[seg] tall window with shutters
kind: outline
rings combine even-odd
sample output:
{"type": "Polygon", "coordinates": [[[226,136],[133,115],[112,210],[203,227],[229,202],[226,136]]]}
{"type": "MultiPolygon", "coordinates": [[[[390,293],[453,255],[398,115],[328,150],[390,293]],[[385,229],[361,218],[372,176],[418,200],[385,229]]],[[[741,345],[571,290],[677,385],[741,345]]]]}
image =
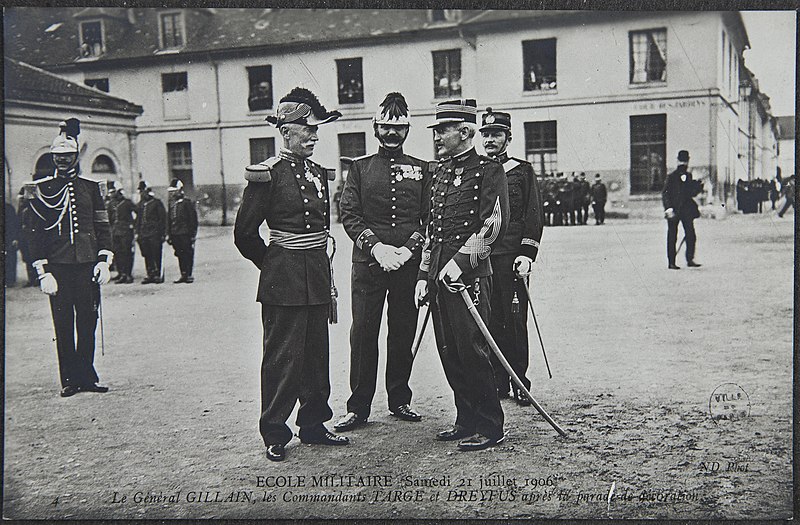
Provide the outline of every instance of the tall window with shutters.
{"type": "Polygon", "coordinates": [[[630,175],[630,191],[631,195],[661,192],[666,178],[666,114],[648,115],[630,116],[630,156],[631,160],[630,175]]]}
{"type": "Polygon", "coordinates": [[[666,81],[667,57],[667,33],[665,28],[629,32],[629,54],[630,64],[629,83],[634,84],[660,83],[666,81]]]}
{"type": "Polygon", "coordinates": [[[170,180],[177,179],[181,181],[185,187],[189,188],[193,187],[193,176],[192,159],[191,142],[181,142],[177,143],[167,143],[167,156],[170,180]]]}
{"type": "Polygon", "coordinates": [[[526,159],[532,164],[537,175],[542,176],[549,174],[555,174],[558,168],[557,157],[557,121],[539,121],[537,122],[528,122],[524,123],[525,135],[526,159]]]}
{"type": "Polygon", "coordinates": [[[461,84],[461,49],[451,49],[453,50],[433,51],[432,54],[433,61],[434,85],[434,98],[460,97],[462,91],[461,84]]]}

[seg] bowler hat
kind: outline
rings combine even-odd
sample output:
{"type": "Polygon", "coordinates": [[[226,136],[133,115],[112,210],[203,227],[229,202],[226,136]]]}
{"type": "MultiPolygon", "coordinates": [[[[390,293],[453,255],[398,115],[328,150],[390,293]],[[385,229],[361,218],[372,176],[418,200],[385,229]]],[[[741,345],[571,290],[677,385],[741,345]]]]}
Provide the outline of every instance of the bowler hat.
{"type": "Polygon", "coordinates": [[[686,150],[679,150],[677,160],[680,162],[688,162],[689,160],[689,152],[686,150]]]}

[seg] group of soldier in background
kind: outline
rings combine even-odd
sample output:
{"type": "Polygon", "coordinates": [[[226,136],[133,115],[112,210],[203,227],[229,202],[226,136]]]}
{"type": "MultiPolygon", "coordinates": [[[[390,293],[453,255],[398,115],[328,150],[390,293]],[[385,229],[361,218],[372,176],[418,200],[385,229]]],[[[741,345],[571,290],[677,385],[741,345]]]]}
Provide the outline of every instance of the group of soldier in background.
{"type": "Polygon", "coordinates": [[[545,224],[554,226],[567,225],[587,225],[589,216],[589,204],[593,206],[596,226],[604,223],[607,198],[607,189],[601,178],[600,174],[596,174],[594,186],[589,184],[583,171],[578,175],[573,173],[571,181],[564,173],[560,172],[556,175],[552,173],[540,179],[543,201],[545,224]]]}
{"type": "Polygon", "coordinates": [[[776,202],[783,196],[785,200],[782,208],[778,213],[778,217],[782,217],[788,208],[794,206],[794,175],[787,178],[782,177],[780,167],[777,167],[776,177],[768,181],[760,178],[746,181],[741,179],[737,181],[736,189],[737,207],[743,214],[756,213],[763,213],[763,202],[771,201],[771,209],[776,210],[776,202]]]}

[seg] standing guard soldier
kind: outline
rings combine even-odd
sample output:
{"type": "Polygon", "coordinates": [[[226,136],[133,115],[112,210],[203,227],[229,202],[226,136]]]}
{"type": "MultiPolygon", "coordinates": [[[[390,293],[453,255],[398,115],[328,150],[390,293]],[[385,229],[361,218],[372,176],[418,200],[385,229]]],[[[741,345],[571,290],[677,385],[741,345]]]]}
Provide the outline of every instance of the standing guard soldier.
{"type": "Polygon", "coordinates": [[[178,260],[181,276],[174,283],[191,283],[195,280],[192,275],[195,243],[198,227],[198,219],[196,209],[192,200],[186,197],[183,188],[183,183],[178,179],[174,179],[170,186],[169,211],[167,225],[167,242],[174,248],[174,253],[178,260]]]}
{"type": "Polygon", "coordinates": [[[145,284],[154,283],[158,284],[163,283],[162,271],[163,255],[163,245],[166,235],[166,211],[162,202],[154,196],[154,192],[145,181],[140,181],[139,188],[141,197],[136,214],[136,236],[143,257],[144,257],[147,275],[140,283],[145,284]]]}
{"type": "MultiPolygon", "coordinates": [[[[483,126],[479,129],[483,137],[483,145],[487,154],[502,164],[507,180],[510,211],[506,233],[493,247],[490,258],[492,269],[492,290],[490,332],[517,375],[529,391],[531,382],[525,375],[529,365],[529,353],[527,323],[527,313],[528,305],[525,279],[531,272],[532,264],[536,259],[543,231],[544,221],[542,202],[537,180],[532,165],[525,161],[508,156],[506,151],[512,139],[511,130],[511,115],[488,108],[482,118],[483,126]]],[[[509,398],[510,377],[493,353],[492,358],[498,395],[502,398],[509,398]]],[[[513,385],[513,394],[518,404],[525,406],[531,404],[526,395],[513,385]]]]}
{"type": "Polygon", "coordinates": [[[668,226],[667,241],[668,269],[680,269],[676,264],[676,246],[679,221],[683,226],[686,244],[686,259],[688,267],[697,267],[702,266],[694,261],[696,242],[696,236],[693,221],[700,216],[699,208],[693,197],[700,193],[702,189],[702,183],[692,180],[692,174],[688,171],[689,151],[681,150],[678,154],[678,167],[668,175],[662,194],[662,199],[668,226]]]}
{"type": "Polygon", "coordinates": [[[278,156],[247,167],[245,177],[248,182],[235,220],[234,237],[237,250],[261,270],[257,296],[262,307],[263,351],[261,370],[261,413],[259,427],[269,461],[285,460],[285,445],[292,439],[292,433],[286,422],[299,399],[297,421],[301,443],[347,446],[349,440],[328,431],[324,424],[334,415],[329,405],[329,335],[327,321],[332,318],[332,296],[331,265],[326,252],[330,223],[330,197],[326,169],[309,160],[316,144],[318,126],[335,120],[342,115],[337,111],[328,112],[313,93],[303,88],[296,88],[281,99],[275,115],[266,118],[280,130],[284,143],[278,156]],[[258,230],[265,221],[270,229],[270,244],[266,245],[258,230]]]}
{"type": "Polygon", "coordinates": [[[506,229],[509,212],[506,176],[500,162],[477,154],[472,144],[476,130],[477,103],[474,99],[441,102],[436,108],[436,121],[433,125],[435,146],[440,160],[434,178],[431,201],[431,208],[415,294],[416,305],[422,304],[429,292],[437,344],[446,377],[454,393],[457,416],[453,428],[437,433],[437,439],[443,441],[463,440],[457,446],[463,451],[480,450],[500,443],[504,438],[503,426],[504,417],[495,385],[488,344],[459,293],[451,292],[453,283],[463,281],[484,323],[489,322],[492,291],[490,253],[506,229]]]}
{"type": "Polygon", "coordinates": [[[113,259],[108,215],[98,183],[81,177],[78,156],[79,120],[72,118],[60,124],[61,132],[54,141],[50,149],[55,167],[55,174],[26,185],[26,196],[32,213],[28,214],[32,263],[37,272],[41,290],[49,296],[56,337],[62,397],[69,397],[79,392],[108,392],[108,387],[98,384],[98,376],[94,367],[95,336],[100,300],[100,286],[110,282],[109,266],[113,259]]]}
{"type": "Polygon", "coordinates": [[[388,93],[373,120],[374,133],[380,144],[377,154],[356,158],[349,170],[341,201],[342,218],[345,230],[354,242],[352,257],[352,325],[350,334],[351,356],[350,384],[352,393],[347,402],[347,414],[334,426],[337,431],[351,430],[367,422],[376,388],[378,360],[378,340],[384,304],[388,297],[388,323],[386,383],[390,413],[399,419],[415,422],[421,420],[421,416],[410,408],[412,393],[408,385],[413,361],[412,348],[417,322],[414,293],[422,246],[424,242],[424,227],[430,207],[430,175],[425,162],[405,154],[403,148],[410,126],[406,101],[400,93],[388,93]]]}
{"type": "Polygon", "coordinates": [[[109,213],[115,217],[111,226],[116,265],[119,274],[113,280],[119,284],[128,284],[133,283],[132,270],[134,258],[134,242],[135,206],[132,201],[125,196],[121,186],[113,192],[109,207],[109,213]]]}
{"type": "Polygon", "coordinates": [[[595,182],[591,189],[591,195],[595,217],[596,225],[600,225],[604,224],[605,214],[605,207],[607,200],[607,189],[601,178],[601,176],[598,172],[595,176],[595,182]]]}
{"type": "Polygon", "coordinates": [[[589,211],[589,206],[591,202],[591,188],[590,184],[586,179],[586,173],[581,171],[578,182],[578,192],[580,196],[578,204],[579,208],[578,213],[581,225],[586,225],[588,221],[589,211]]]}

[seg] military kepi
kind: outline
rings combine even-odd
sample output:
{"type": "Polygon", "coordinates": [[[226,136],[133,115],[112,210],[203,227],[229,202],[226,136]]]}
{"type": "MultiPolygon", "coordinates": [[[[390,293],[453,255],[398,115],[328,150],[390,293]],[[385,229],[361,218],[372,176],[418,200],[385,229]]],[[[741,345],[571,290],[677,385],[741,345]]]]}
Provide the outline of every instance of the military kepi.
{"type": "Polygon", "coordinates": [[[475,99],[461,99],[442,102],[437,104],[435,114],[436,121],[427,128],[434,128],[444,124],[461,122],[477,124],[477,104],[475,99]]]}
{"type": "Polygon", "coordinates": [[[506,131],[511,131],[511,116],[509,113],[501,112],[495,112],[491,107],[487,107],[486,111],[482,116],[482,127],[478,130],[481,132],[493,130],[506,131]]]}
{"type": "Polygon", "coordinates": [[[297,87],[280,100],[277,110],[275,115],[268,116],[266,120],[275,126],[280,127],[285,124],[293,123],[310,126],[315,126],[331,122],[341,117],[341,113],[335,110],[330,112],[321,104],[316,96],[308,89],[297,87]]]}

